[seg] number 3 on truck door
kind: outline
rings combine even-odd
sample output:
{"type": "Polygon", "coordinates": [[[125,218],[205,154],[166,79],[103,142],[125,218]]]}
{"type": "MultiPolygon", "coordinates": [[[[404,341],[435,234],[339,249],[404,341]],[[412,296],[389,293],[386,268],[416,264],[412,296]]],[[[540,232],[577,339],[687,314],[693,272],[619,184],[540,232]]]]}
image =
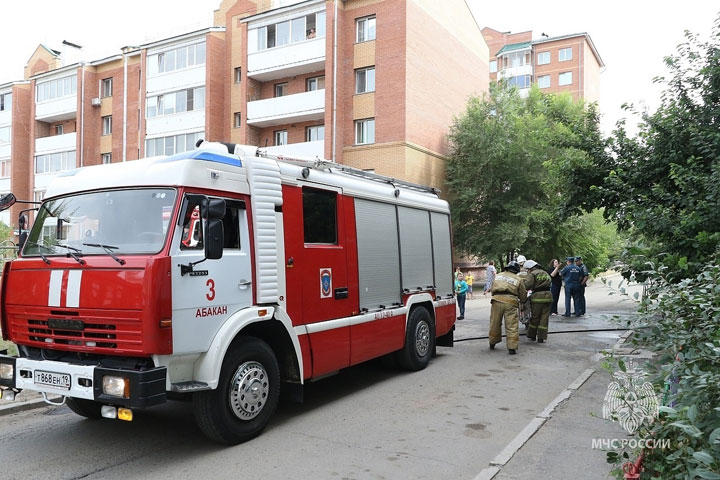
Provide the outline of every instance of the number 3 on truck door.
{"type": "Polygon", "coordinates": [[[206,283],[207,288],[208,287],[209,291],[206,295],[207,300],[209,301],[213,301],[215,297],[215,283],[213,279],[208,279],[206,283]]]}

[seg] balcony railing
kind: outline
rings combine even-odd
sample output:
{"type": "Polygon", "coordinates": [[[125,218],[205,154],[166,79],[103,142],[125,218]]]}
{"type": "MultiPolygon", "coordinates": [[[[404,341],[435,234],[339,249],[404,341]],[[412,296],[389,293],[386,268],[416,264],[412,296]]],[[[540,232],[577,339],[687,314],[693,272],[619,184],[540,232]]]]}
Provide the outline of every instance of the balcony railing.
{"type": "Polygon", "coordinates": [[[55,99],[43,101],[36,104],[36,119],[46,122],[52,122],[65,120],[75,118],[77,114],[77,94],[55,99]]]}
{"type": "Polygon", "coordinates": [[[269,154],[278,155],[282,155],[290,157],[313,158],[315,157],[324,158],[324,148],[325,144],[324,140],[298,143],[262,148],[269,154]]]}
{"type": "Polygon", "coordinates": [[[247,106],[247,124],[260,127],[284,124],[291,122],[300,122],[318,120],[324,118],[325,106],[325,89],[249,102],[247,106]]]}
{"type": "Polygon", "coordinates": [[[61,151],[76,150],[76,132],[64,134],[39,138],[35,139],[35,155],[39,155],[61,151]]]}
{"type": "Polygon", "coordinates": [[[248,77],[262,81],[298,75],[317,71],[324,70],[326,53],[326,38],[322,37],[256,52],[248,54],[248,77]]]}

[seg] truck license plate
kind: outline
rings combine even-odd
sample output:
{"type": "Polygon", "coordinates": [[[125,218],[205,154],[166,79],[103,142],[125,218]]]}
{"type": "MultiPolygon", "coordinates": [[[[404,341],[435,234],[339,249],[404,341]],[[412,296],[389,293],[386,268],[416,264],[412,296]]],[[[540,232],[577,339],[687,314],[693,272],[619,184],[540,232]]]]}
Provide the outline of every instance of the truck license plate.
{"type": "Polygon", "coordinates": [[[34,383],[40,385],[44,385],[62,389],[69,390],[71,385],[71,375],[51,372],[39,371],[35,371],[34,376],[34,383]]]}

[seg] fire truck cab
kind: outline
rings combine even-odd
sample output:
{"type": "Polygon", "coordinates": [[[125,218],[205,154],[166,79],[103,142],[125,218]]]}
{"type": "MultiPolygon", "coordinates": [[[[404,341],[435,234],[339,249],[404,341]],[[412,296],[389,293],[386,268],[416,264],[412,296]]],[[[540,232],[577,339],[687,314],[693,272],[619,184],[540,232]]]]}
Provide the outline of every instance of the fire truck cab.
{"type": "Polygon", "coordinates": [[[132,419],[133,408],[154,406],[180,396],[192,396],[197,424],[211,438],[227,444],[241,443],[260,433],[275,412],[281,385],[295,391],[305,382],[389,353],[406,369],[423,370],[439,345],[452,346],[455,315],[453,291],[449,208],[435,190],[320,160],[296,160],[265,155],[255,147],[205,142],[198,149],[171,156],[77,169],[62,174],[50,185],[19,258],[5,264],[0,291],[2,337],[18,344],[19,356],[0,355],[0,391],[6,398],[23,389],[62,396],[72,410],[85,417],[132,419]]]}

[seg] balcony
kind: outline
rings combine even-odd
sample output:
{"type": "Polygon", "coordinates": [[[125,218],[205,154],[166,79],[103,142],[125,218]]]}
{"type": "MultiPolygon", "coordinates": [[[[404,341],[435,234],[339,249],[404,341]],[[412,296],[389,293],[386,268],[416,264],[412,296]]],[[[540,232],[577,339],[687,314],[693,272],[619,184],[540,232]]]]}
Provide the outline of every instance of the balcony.
{"type": "Polygon", "coordinates": [[[76,132],[40,138],[35,139],[35,155],[40,155],[48,153],[52,153],[62,151],[76,150],[76,132]]]}
{"type": "Polygon", "coordinates": [[[320,140],[318,141],[304,142],[264,148],[262,149],[269,154],[278,155],[282,155],[290,157],[313,158],[315,157],[324,158],[324,152],[325,140],[320,140]]]}
{"type": "Polygon", "coordinates": [[[325,89],[302,93],[248,102],[247,107],[247,124],[258,127],[264,127],[284,124],[292,122],[303,122],[324,119],[325,105],[325,89]]]}
{"type": "Polygon", "coordinates": [[[149,136],[164,136],[183,131],[194,130],[203,130],[205,127],[205,109],[159,116],[147,119],[146,124],[146,134],[149,136]]]}
{"type": "Polygon", "coordinates": [[[170,72],[150,75],[147,78],[147,95],[163,92],[173,91],[196,86],[204,85],[206,81],[206,73],[205,64],[201,64],[194,66],[181,69],[170,72]]]}
{"type": "Polygon", "coordinates": [[[71,119],[76,117],[77,111],[77,94],[73,94],[68,96],[36,103],[36,111],[35,118],[38,120],[49,123],[71,119]]]}
{"type": "Polygon", "coordinates": [[[10,158],[11,154],[11,143],[3,143],[5,144],[0,144],[0,159],[10,158]]]}
{"type": "Polygon", "coordinates": [[[272,79],[283,78],[317,71],[324,70],[326,51],[325,37],[313,39],[260,51],[248,54],[248,77],[264,82],[272,79]]]}
{"type": "Polygon", "coordinates": [[[525,64],[523,65],[513,66],[504,68],[498,71],[498,79],[502,79],[521,76],[526,75],[533,75],[533,64],[525,64]]]}
{"type": "Polygon", "coordinates": [[[2,110],[4,111],[0,111],[0,126],[12,124],[12,112],[9,110],[2,110]]]}

